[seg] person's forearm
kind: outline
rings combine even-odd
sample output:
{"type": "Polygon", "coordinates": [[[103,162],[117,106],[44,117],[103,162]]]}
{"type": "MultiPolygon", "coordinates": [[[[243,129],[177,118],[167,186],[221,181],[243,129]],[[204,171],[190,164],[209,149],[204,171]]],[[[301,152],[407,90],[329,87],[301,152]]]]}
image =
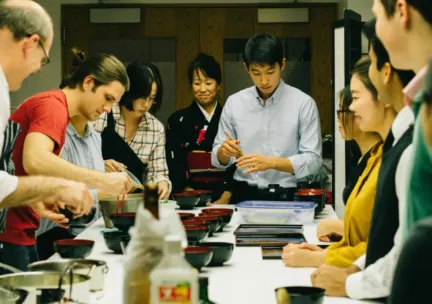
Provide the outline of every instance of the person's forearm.
{"type": "Polygon", "coordinates": [[[97,171],[88,169],[74,165],[50,152],[41,151],[39,152],[33,152],[30,159],[28,161],[24,161],[24,168],[29,175],[43,175],[63,178],[78,182],[82,182],[93,188],[101,188],[103,181],[104,173],[97,171]]]}
{"type": "Polygon", "coordinates": [[[97,193],[97,199],[100,200],[107,197],[109,197],[113,196],[109,194],[100,190],[98,190],[97,193]]]}
{"type": "Polygon", "coordinates": [[[291,174],[295,174],[291,161],[287,158],[273,157],[271,157],[271,169],[273,169],[279,171],[286,172],[291,174]]]}
{"type": "Polygon", "coordinates": [[[0,203],[0,208],[5,208],[16,207],[30,204],[50,199],[53,197],[56,191],[61,191],[61,189],[58,189],[59,183],[58,179],[49,177],[37,176],[27,176],[25,177],[18,177],[18,183],[17,188],[0,203]]]}

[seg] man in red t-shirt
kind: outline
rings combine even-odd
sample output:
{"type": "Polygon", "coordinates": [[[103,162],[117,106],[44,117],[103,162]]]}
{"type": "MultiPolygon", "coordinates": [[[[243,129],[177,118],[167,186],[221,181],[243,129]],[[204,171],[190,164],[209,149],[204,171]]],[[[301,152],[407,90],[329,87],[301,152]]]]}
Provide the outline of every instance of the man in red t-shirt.
{"type": "MultiPolygon", "coordinates": [[[[78,210],[82,210],[91,198],[86,185],[57,178],[36,176],[20,178],[13,176],[14,168],[11,158],[11,153],[15,139],[19,132],[19,127],[13,122],[8,120],[10,113],[9,91],[17,91],[21,86],[24,79],[38,71],[43,66],[49,63],[48,55],[52,44],[53,36],[53,27],[51,19],[47,13],[40,5],[33,1],[9,0],[0,3],[0,231],[3,230],[5,208],[20,206],[42,201],[51,202],[60,201],[78,210]]],[[[65,216],[45,208],[44,215],[55,221],[64,222],[65,216]]]]}
{"type": "MultiPolygon", "coordinates": [[[[132,188],[132,181],[125,172],[103,173],[76,166],[64,160],[59,156],[65,141],[65,136],[70,117],[83,116],[90,121],[95,121],[103,112],[110,112],[113,104],[119,101],[124,92],[129,88],[129,81],[126,70],[121,62],[112,55],[96,55],[81,63],[73,73],[64,80],[65,88],[61,90],[52,90],[35,95],[23,102],[11,116],[10,120],[18,124],[22,130],[18,136],[13,151],[13,161],[15,165],[15,172],[17,176],[32,175],[45,175],[64,178],[79,182],[83,182],[89,186],[109,195],[115,196],[127,193],[132,188]]],[[[20,269],[25,269],[28,264],[37,260],[35,231],[39,228],[39,218],[44,214],[44,204],[35,204],[28,207],[11,208],[7,211],[5,230],[0,235],[0,247],[3,253],[0,257],[0,261],[20,269]]],[[[91,202],[86,210],[74,213],[79,216],[91,209],[91,202]]]]}
{"type": "MultiPolygon", "coordinates": [[[[15,91],[19,89],[24,79],[33,74],[50,61],[48,55],[52,44],[53,36],[53,26],[50,17],[40,5],[33,1],[9,0],[0,2],[0,232],[4,231],[5,219],[8,208],[32,204],[40,216],[46,217],[59,224],[66,224],[69,220],[58,211],[58,207],[63,208],[65,204],[76,214],[86,213],[91,208],[92,198],[85,184],[71,181],[60,178],[42,176],[22,177],[13,176],[14,168],[11,158],[11,154],[15,139],[20,130],[18,124],[8,120],[10,109],[9,91],[15,91]]],[[[23,251],[22,255],[15,255],[15,251],[0,244],[0,258],[3,262],[3,257],[8,256],[19,262],[21,256],[28,256],[26,248],[17,248],[23,251]]]]}

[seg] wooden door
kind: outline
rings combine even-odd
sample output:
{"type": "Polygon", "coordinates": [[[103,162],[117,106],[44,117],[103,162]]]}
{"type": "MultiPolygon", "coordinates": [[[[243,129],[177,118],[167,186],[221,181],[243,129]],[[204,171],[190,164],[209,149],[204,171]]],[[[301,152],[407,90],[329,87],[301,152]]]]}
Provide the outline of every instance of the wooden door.
{"type": "Polygon", "coordinates": [[[130,24],[109,23],[97,24],[90,23],[90,9],[98,6],[92,5],[63,5],[62,10],[62,27],[63,33],[62,56],[62,72],[63,76],[67,75],[71,70],[72,57],[71,48],[76,47],[89,54],[91,44],[96,41],[137,41],[145,39],[153,39],[167,38],[175,40],[175,78],[175,88],[169,88],[168,94],[175,90],[174,98],[170,100],[164,100],[164,103],[172,103],[170,113],[164,113],[158,117],[164,124],[167,118],[175,109],[184,108],[190,104],[192,97],[187,77],[187,67],[197,54],[199,50],[199,8],[150,7],[138,6],[130,6],[140,8],[142,17],[140,23],[130,24]]]}

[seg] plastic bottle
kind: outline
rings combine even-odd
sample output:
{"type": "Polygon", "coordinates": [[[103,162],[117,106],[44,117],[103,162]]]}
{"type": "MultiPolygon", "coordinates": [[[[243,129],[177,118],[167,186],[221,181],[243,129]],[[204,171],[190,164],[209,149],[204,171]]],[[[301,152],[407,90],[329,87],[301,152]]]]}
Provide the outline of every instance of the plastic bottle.
{"type": "Polygon", "coordinates": [[[198,274],[196,270],[185,260],[180,238],[176,236],[165,236],[164,253],[161,261],[150,274],[150,294],[151,304],[172,304],[176,303],[187,304],[199,304],[199,293],[198,274]]]}

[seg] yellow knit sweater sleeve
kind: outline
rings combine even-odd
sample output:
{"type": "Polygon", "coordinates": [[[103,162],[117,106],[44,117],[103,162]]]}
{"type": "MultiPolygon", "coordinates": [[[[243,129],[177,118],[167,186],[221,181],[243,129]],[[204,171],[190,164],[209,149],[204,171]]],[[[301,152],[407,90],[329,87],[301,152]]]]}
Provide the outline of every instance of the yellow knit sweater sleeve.
{"type": "MultiPolygon", "coordinates": [[[[331,246],[327,249],[325,262],[326,264],[338,267],[347,267],[351,265],[361,256],[366,253],[367,242],[360,242],[353,246],[347,246],[346,244],[343,246],[331,246]]],[[[336,245],[338,244],[333,244],[336,245]]]]}

